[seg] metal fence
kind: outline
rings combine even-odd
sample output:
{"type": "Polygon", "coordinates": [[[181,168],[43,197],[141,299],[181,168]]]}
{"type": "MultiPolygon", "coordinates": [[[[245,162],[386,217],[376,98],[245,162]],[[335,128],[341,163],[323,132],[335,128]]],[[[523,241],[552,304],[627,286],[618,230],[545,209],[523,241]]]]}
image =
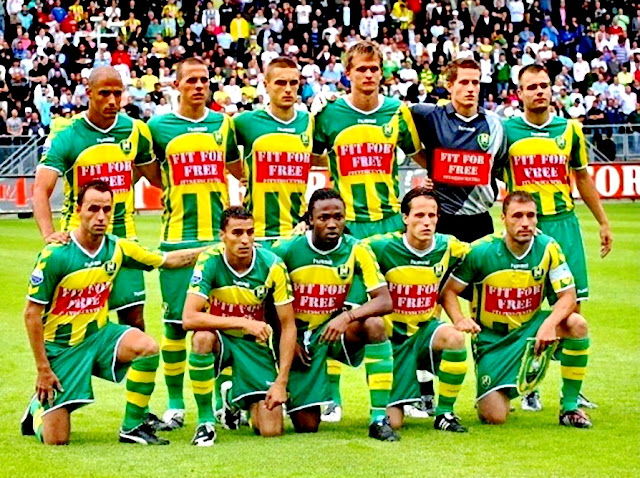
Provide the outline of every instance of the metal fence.
{"type": "Polygon", "coordinates": [[[589,154],[589,162],[633,161],[640,161],[640,124],[605,124],[603,125],[586,125],[582,127],[586,138],[589,154]]]}
{"type": "Polygon", "coordinates": [[[2,135],[0,138],[0,175],[29,175],[34,173],[40,157],[44,143],[47,138],[32,136],[16,136],[2,135]]]}

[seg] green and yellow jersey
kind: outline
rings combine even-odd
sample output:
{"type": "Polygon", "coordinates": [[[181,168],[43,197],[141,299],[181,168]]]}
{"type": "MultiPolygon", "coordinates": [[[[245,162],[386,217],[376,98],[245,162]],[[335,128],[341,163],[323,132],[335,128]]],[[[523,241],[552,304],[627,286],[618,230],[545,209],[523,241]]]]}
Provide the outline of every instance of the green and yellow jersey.
{"type": "Polygon", "coordinates": [[[396,150],[399,146],[406,155],[412,155],[421,150],[421,143],[409,109],[398,99],[380,96],[378,107],[371,111],[365,112],[357,109],[344,97],[328,104],[316,118],[313,149],[316,154],[321,154],[328,149],[330,171],[334,186],[340,193],[346,204],[346,220],[354,222],[375,222],[398,214],[400,210],[398,175],[398,167],[396,150]]]}
{"type": "Polygon", "coordinates": [[[505,334],[519,327],[530,320],[540,310],[543,300],[552,289],[556,293],[575,287],[574,279],[560,247],[554,239],[541,233],[534,236],[529,248],[522,256],[518,257],[511,252],[506,245],[503,234],[496,233],[472,243],[470,251],[457,269],[453,271],[452,277],[464,284],[473,284],[474,292],[472,308],[476,321],[484,328],[489,328],[505,334]]]}
{"type": "MultiPolygon", "coordinates": [[[[278,256],[261,247],[254,248],[251,266],[246,272],[239,273],[229,265],[226,257],[224,244],[220,243],[209,248],[200,254],[191,279],[188,293],[201,296],[208,301],[208,313],[218,316],[243,317],[258,321],[266,322],[265,311],[265,301],[270,294],[276,306],[290,303],[293,299],[290,279],[283,262],[278,256]]],[[[225,330],[221,332],[254,341],[255,337],[251,335],[245,335],[239,330],[225,330]]]]}
{"type": "Polygon", "coordinates": [[[539,126],[528,123],[524,117],[514,117],[504,122],[504,129],[508,144],[509,167],[505,169],[505,182],[509,192],[523,190],[532,194],[536,202],[539,215],[544,216],[554,215],[573,210],[575,206],[571,193],[571,170],[578,170],[586,168],[588,164],[588,157],[585,140],[581,126],[577,121],[553,116],[546,125],[539,126]]]}
{"type": "Polygon", "coordinates": [[[134,182],[133,165],[144,165],[154,161],[151,148],[151,136],[147,125],[141,121],[133,119],[123,114],[119,114],[112,126],[105,130],[100,129],[91,123],[85,114],[79,117],[74,117],[62,131],[58,131],[42,158],[39,166],[55,170],[63,176],[65,200],[63,207],[61,222],[61,230],[68,231],[78,228],[80,221],[75,211],[78,192],[85,183],[95,179],[105,180],[111,187],[114,194],[114,210],[108,232],[117,236],[133,239],[137,236],[133,219],[134,207],[134,182]]]}
{"type": "Polygon", "coordinates": [[[388,285],[393,304],[393,312],[384,317],[387,334],[394,343],[402,343],[418,331],[425,323],[434,318],[442,279],[447,271],[458,264],[465,256],[469,250],[469,245],[458,240],[453,236],[436,233],[429,248],[423,251],[414,249],[407,241],[405,234],[397,232],[372,237],[364,240],[374,253],[388,285]]]}
{"type": "Polygon", "coordinates": [[[313,330],[328,320],[333,313],[342,309],[352,284],[356,275],[360,276],[368,292],[386,285],[371,249],[351,236],[343,235],[335,248],[325,251],[319,250],[313,245],[311,231],[304,235],[294,236],[274,243],[271,250],[282,258],[289,272],[293,286],[294,308],[299,336],[304,334],[308,330],[313,330]]]}
{"type": "Polygon", "coordinates": [[[130,240],[118,238],[112,235],[106,235],[100,247],[95,253],[91,254],[80,245],[72,232],[69,244],[50,244],[43,249],[38,258],[30,279],[27,297],[30,301],[45,305],[45,311],[43,318],[45,343],[51,342],[64,346],[72,346],[76,345],[105,325],[108,320],[108,302],[114,279],[122,267],[146,270],[161,267],[166,257],[162,253],[151,251],[130,240]]]}
{"type": "Polygon", "coordinates": [[[306,210],[305,194],[310,170],[314,121],[312,116],[305,112],[297,111],[290,121],[284,122],[275,117],[267,109],[242,113],[234,119],[238,144],[244,146],[245,168],[248,180],[245,205],[254,215],[256,238],[275,238],[289,236],[306,210]]]}
{"type": "Polygon", "coordinates": [[[152,118],[148,124],[154,143],[154,150],[161,164],[163,187],[163,198],[165,209],[161,237],[163,243],[178,243],[192,241],[211,241],[217,238],[222,211],[229,206],[229,197],[226,172],[226,165],[238,160],[233,123],[229,116],[208,110],[205,116],[199,120],[192,120],[174,113],[170,113],[152,118]]]}

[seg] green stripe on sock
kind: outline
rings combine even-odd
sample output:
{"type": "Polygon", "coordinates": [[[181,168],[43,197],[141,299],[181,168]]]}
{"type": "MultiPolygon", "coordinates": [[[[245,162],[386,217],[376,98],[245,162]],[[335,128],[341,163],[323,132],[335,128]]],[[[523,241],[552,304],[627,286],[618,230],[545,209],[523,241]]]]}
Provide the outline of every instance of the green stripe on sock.
{"type": "MultiPolygon", "coordinates": [[[[365,367],[369,384],[375,380],[375,375],[380,374],[393,374],[393,363],[392,346],[390,340],[384,342],[375,344],[367,344],[364,349],[365,363],[365,367]]],[[[386,417],[386,408],[389,402],[392,383],[388,383],[385,389],[373,389],[370,387],[370,394],[371,406],[370,415],[371,421],[376,421],[386,417]]]]}
{"type": "MultiPolygon", "coordinates": [[[[590,344],[589,337],[581,339],[563,339],[561,343],[562,349],[560,356],[560,360],[561,366],[568,367],[586,367],[588,362],[588,354],[578,355],[571,355],[564,353],[566,351],[584,351],[588,349],[590,344]]],[[[583,382],[582,380],[578,380],[562,377],[562,413],[578,409],[578,398],[583,382]]]]}
{"type": "MultiPolygon", "coordinates": [[[[189,356],[189,375],[191,380],[201,382],[209,382],[213,383],[215,373],[214,366],[214,354],[199,354],[191,353],[189,356]]],[[[212,402],[213,398],[213,391],[198,394],[194,388],[194,396],[198,409],[198,423],[214,422],[213,406],[212,402]]]]}
{"type": "Polygon", "coordinates": [[[461,385],[464,380],[466,372],[466,368],[467,352],[465,348],[458,350],[446,350],[442,351],[441,366],[445,361],[461,367],[464,365],[463,370],[459,373],[454,373],[450,371],[438,370],[439,387],[438,402],[435,412],[436,416],[449,412],[453,414],[453,408],[458,396],[459,390],[453,393],[450,391],[445,396],[444,391],[450,386],[456,387],[461,385]]]}
{"type": "Polygon", "coordinates": [[[144,396],[143,403],[134,403],[128,400],[126,404],[122,427],[125,432],[133,429],[142,424],[149,400],[155,387],[155,372],[159,366],[160,360],[159,354],[154,355],[136,358],[131,364],[131,369],[135,371],[144,372],[153,372],[152,379],[147,382],[138,382],[128,378],[126,382],[126,389],[128,393],[134,393],[144,396]]]}
{"type": "MultiPolygon", "coordinates": [[[[161,350],[162,359],[165,364],[173,364],[185,362],[187,358],[186,341],[186,332],[180,324],[164,323],[164,335],[167,339],[174,340],[183,340],[185,349],[178,351],[161,350]]],[[[171,409],[185,409],[184,394],[184,379],[186,368],[186,364],[181,373],[169,375],[165,373],[164,377],[168,395],[169,402],[168,407],[171,409]]]]}

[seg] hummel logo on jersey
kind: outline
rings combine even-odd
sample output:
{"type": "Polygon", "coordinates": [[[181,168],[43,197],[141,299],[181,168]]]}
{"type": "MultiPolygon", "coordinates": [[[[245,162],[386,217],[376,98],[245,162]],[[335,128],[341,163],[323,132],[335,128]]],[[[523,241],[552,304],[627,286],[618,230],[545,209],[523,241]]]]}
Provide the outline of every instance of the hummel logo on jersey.
{"type": "Polygon", "coordinates": [[[207,131],[207,127],[205,126],[201,126],[203,127],[188,127],[187,130],[189,132],[205,132],[207,131]]]}
{"type": "Polygon", "coordinates": [[[99,260],[95,260],[97,261],[92,261],[86,262],[84,263],[84,267],[87,268],[93,267],[101,265],[101,261],[99,260]]]}
{"type": "Polygon", "coordinates": [[[374,119],[362,119],[360,118],[356,121],[360,124],[376,124],[376,120],[374,119]]]}
{"type": "Polygon", "coordinates": [[[528,269],[528,265],[526,264],[511,264],[511,267],[514,269],[528,269]]]}
{"type": "Polygon", "coordinates": [[[107,137],[103,138],[96,138],[96,142],[99,143],[113,143],[115,142],[115,138],[113,137],[107,137]]]}
{"type": "Polygon", "coordinates": [[[428,266],[430,265],[430,261],[423,261],[411,259],[410,262],[411,265],[417,265],[428,266]]]}
{"type": "Polygon", "coordinates": [[[476,128],[474,127],[469,127],[461,125],[458,125],[458,130],[471,132],[475,132],[476,130],[476,128]]]}
{"type": "Polygon", "coordinates": [[[549,137],[549,133],[547,132],[531,132],[531,136],[538,136],[545,137],[549,137]]]}
{"type": "Polygon", "coordinates": [[[276,129],[280,132],[290,133],[294,133],[295,132],[295,128],[285,128],[279,127],[276,129]]]}
{"type": "Polygon", "coordinates": [[[234,285],[236,285],[242,287],[246,287],[246,288],[250,287],[250,285],[249,283],[235,280],[233,281],[234,285]]]}
{"type": "Polygon", "coordinates": [[[313,258],[313,263],[315,264],[324,265],[328,265],[332,266],[333,265],[333,261],[330,259],[323,259],[313,258]]]}

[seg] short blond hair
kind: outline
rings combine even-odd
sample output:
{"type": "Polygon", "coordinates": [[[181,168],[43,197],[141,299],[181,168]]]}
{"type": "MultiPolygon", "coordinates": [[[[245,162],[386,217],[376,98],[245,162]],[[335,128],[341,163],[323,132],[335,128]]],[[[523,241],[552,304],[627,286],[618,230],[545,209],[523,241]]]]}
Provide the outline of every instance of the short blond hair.
{"type": "Polygon", "coordinates": [[[298,69],[297,65],[290,57],[281,56],[272,60],[268,65],[265,71],[265,79],[269,78],[275,68],[287,68],[298,69]]]}
{"type": "Polygon", "coordinates": [[[347,71],[351,69],[355,57],[360,56],[373,58],[377,61],[382,69],[383,57],[382,52],[376,44],[368,40],[364,40],[356,43],[347,51],[345,63],[347,63],[345,67],[347,71]]]}

